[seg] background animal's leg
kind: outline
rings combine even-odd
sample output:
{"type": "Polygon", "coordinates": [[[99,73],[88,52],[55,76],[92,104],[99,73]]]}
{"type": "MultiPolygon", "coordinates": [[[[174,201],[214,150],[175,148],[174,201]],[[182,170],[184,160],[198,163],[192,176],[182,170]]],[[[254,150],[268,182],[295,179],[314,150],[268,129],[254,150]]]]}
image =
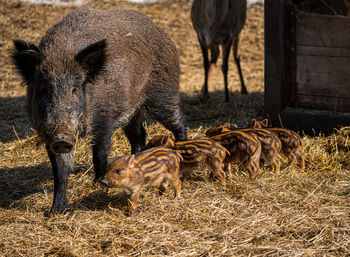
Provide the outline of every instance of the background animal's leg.
{"type": "Polygon", "coordinates": [[[234,39],[233,46],[233,56],[236,64],[240,79],[241,85],[241,92],[242,94],[246,94],[248,93],[246,88],[242,72],[240,63],[239,48],[239,37],[237,37],[234,39]]]}
{"type": "Polygon", "coordinates": [[[176,140],[182,141],[187,139],[187,132],[185,127],[183,114],[178,104],[174,104],[175,99],[171,98],[166,98],[165,96],[162,98],[160,98],[154,101],[150,100],[150,101],[146,103],[146,107],[147,111],[151,117],[159,122],[174,134],[176,140]]]}
{"type": "Polygon", "coordinates": [[[141,112],[137,112],[139,113],[136,113],[127,126],[123,128],[124,132],[128,139],[131,145],[131,153],[133,154],[138,152],[142,150],[140,149],[145,146],[146,133],[145,130],[142,125],[142,117],[143,117],[141,112]]]}
{"type": "Polygon", "coordinates": [[[229,100],[228,81],[227,77],[228,69],[228,63],[229,55],[232,43],[232,39],[230,38],[228,39],[227,39],[223,46],[223,55],[222,66],[222,70],[224,78],[225,94],[225,102],[228,102],[229,100]]]}
{"type": "Polygon", "coordinates": [[[95,126],[93,129],[93,138],[92,142],[93,146],[93,158],[95,177],[94,181],[96,181],[103,177],[107,171],[107,160],[110,150],[110,145],[112,133],[113,129],[107,119],[102,119],[100,114],[100,119],[98,124],[94,124],[95,126]]]}
{"type": "Polygon", "coordinates": [[[53,204],[51,208],[50,213],[62,213],[67,207],[68,203],[66,195],[67,186],[69,173],[72,171],[72,157],[70,153],[65,154],[55,155],[51,150],[48,144],[46,147],[50,161],[52,166],[54,179],[54,197],[53,204]]]}
{"type": "Polygon", "coordinates": [[[211,74],[214,69],[216,66],[217,61],[220,53],[218,45],[214,45],[214,44],[210,46],[210,65],[208,75],[208,81],[210,80],[211,74]]]}
{"type": "Polygon", "coordinates": [[[198,38],[200,45],[203,57],[204,75],[205,75],[204,84],[202,88],[202,92],[205,97],[208,97],[208,87],[209,69],[210,67],[208,53],[208,47],[206,44],[205,40],[198,36],[198,38]]]}

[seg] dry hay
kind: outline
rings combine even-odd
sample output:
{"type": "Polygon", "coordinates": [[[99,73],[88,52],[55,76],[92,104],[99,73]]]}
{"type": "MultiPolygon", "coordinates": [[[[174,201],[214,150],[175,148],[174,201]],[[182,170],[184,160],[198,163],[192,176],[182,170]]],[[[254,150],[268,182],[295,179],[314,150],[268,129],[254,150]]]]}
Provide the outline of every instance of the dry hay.
{"type": "MultiPolygon", "coordinates": [[[[89,139],[81,139],[74,150],[75,172],[69,176],[68,197],[71,209],[65,214],[47,218],[43,215],[51,207],[53,192],[52,172],[44,147],[31,128],[25,112],[25,88],[21,87],[8,58],[12,39],[21,38],[38,43],[39,39],[52,24],[69,11],[77,7],[34,5],[3,0],[0,6],[0,26],[1,30],[0,47],[0,215],[0,251],[2,256],[236,256],[248,255],[291,256],[347,256],[350,252],[349,195],[350,191],[349,130],[344,128],[329,136],[303,137],[305,144],[306,169],[286,168],[284,162],[280,177],[276,178],[272,172],[264,167],[261,177],[250,181],[245,173],[238,169],[234,174],[234,183],[223,186],[217,181],[210,180],[206,170],[194,174],[193,179],[183,181],[182,200],[174,200],[172,188],[160,197],[154,187],[144,191],[134,217],[124,216],[128,201],[121,190],[112,190],[106,194],[92,184],[93,173],[89,139]]],[[[181,87],[183,106],[191,137],[201,133],[205,128],[225,122],[240,126],[245,125],[250,118],[263,118],[263,5],[259,4],[249,5],[247,24],[242,35],[242,66],[250,95],[242,97],[238,92],[240,86],[235,67],[231,62],[229,76],[232,99],[230,103],[223,103],[223,84],[220,69],[216,71],[210,84],[211,100],[209,104],[200,103],[196,94],[200,89],[203,80],[202,61],[199,47],[189,19],[190,1],[180,0],[164,1],[158,4],[139,5],[108,0],[95,1],[86,5],[103,9],[119,6],[137,9],[148,15],[171,35],[179,50],[181,61],[181,87]]],[[[120,130],[113,134],[111,158],[118,152],[129,152],[130,148],[125,137],[120,130]]],[[[146,125],[149,136],[168,133],[161,125],[147,121],[146,125]]]]}

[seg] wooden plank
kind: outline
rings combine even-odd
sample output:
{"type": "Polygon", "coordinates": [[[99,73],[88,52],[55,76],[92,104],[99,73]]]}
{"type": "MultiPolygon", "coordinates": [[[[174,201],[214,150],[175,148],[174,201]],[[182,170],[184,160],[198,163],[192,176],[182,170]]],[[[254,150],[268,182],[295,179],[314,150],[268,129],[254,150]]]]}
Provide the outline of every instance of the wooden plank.
{"type": "Polygon", "coordinates": [[[346,17],[338,16],[316,15],[304,13],[298,15],[297,22],[297,29],[296,44],[299,45],[313,46],[330,47],[346,48],[350,48],[350,18],[346,17]]]}
{"type": "Polygon", "coordinates": [[[335,128],[338,128],[346,126],[350,126],[350,113],[343,114],[337,113],[336,114],[328,112],[315,112],[311,110],[298,109],[290,108],[286,108],[281,114],[281,119],[284,127],[297,131],[303,132],[308,135],[317,135],[321,132],[327,135],[333,132],[335,128]]]}
{"type": "Polygon", "coordinates": [[[343,113],[350,112],[350,100],[349,98],[331,97],[317,96],[311,95],[306,95],[296,94],[297,102],[296,107],[301,108],[305,108],[317,110],[327,110],[336,113],[343,113]]]}
{"type": "Polygon", "coordinates": [[[350,48],[346,48],[326,47],[308,46],[298,45],[300,46],[296,46],[296,50],[297,54],[301,55],[320,56],[339,57],[341,57],[350,58],[350,48]]]}
{"type": "Polygon", "coordinates": [[[297,94],[306,94],[318,96],[326,96],[335,97],[350,98],[350,58],[318,56],[297,55],[297,63],[296,88],[297,94]]]}
{"type": "Polygon", "coordinates": [[[346,83],[341,84],[337,83],[311,82],[298,82],[297,84],[297,88],[298,88],[296,93],[300,95],[310,95],[315,96],[326,97],[339,98],[350,99],[350,90],[349,85],[345,84],[346,83]]]}

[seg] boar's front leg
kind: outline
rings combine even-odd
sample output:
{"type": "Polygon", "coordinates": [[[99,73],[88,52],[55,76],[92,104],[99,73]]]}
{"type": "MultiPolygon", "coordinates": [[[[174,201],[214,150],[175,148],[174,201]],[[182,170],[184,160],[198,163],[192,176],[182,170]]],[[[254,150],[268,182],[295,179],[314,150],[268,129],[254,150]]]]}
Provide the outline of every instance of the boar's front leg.
{"type": "Polygon", "coordinates": [[[57,155],[53,153],[48,145],[46,147],[50,161],[52,166],[54,179],[54,197],[53,204],[51,208],[50,213],[62,213],[67,207],[68,203],[66,195],[67,186],[69,173],[72,171],[72,158],[71,153],[57,155]]]}
{"type": "Polygon", "coordinates": [[[107,160],[110,150],[110,146],[113,129],[108,119],[102,119],[102,114],[99,121],[95,123],[95,127],[93,129],[93,138],[92,142],[93,146],[93,160],[95,177],[94,180],[96,182],[104,176],[107,171],[107,167],[108,163],[107,160]]]}
{"type": "Polygon", "coordinates": [[[141,112],[137,112],[130,121],[128,125],[123,129],[125,134],[127,137],[131,145],[131,153],[134,154],[142,150],[140,149],[145,146],[145,143],[146,133],[142,125],[142,116],[141,112]]]}

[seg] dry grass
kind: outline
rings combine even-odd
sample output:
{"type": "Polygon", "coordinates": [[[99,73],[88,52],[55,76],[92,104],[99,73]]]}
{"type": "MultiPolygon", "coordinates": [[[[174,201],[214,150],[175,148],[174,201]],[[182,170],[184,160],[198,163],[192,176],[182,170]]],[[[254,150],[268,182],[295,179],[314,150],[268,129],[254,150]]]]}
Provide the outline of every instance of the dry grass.
{"type": "MultiPolygon", "coordinates": [[[[192,180],[183,181],[182,200],[173,200],[172,188],[160,197],[154,188],[144,191],[134,217],[124,216],[128,201],[120,189],[105,193],[92,185],[93,172],[89,139],[81,139],[74,152],[76,172],[70,176],[68,194],[71,209],[65,214],[47,218],[43,215],[51,206],[53,194],[53,184],[51,168],[44,148],[31,128],[25,112],[25,88],[21,87],[8,58],[12,39],[21,38],[38,43],[40,38],[53,23],[74,7],[68,7],[32,5],[3,0],[0,6],[0,68],[0,255],[5,256],[224,256],[260,255],[279,256],[350,256],[350,214],[349,195],[350,191],[349,130],[344,128],[329,136],[302,137],[305,143],[306,171],[283,166],[280,177],[276,178],[269,169],[263,168],[262,176],[252,181],[247,178],[247,174],[238,170],[234,175],[234,183],[223,186],[217,181],[210,180],[207,171],[197,172],[192,180]]],[[[156,4],[139,5],[109,0],[99,1],[95,0],[86,5],[103,9],[119,6],[137,9],[148,15],[171,35],[179,50],[182,70],[181,87],[183,106],[191,136],[195,136],[209,126],[227,122],[240,126],[245,125],[250,118],[263,118],[263,9],[262,3],[249,6],[247,24],[242,35],[242,66],[250,95],[242,97],[238,92],[240,86],[235,67],[232,63],[229,76],[232,101],[227,104],[223,103],[223,86],[220,68],[214,75],[210,85],[211,103],[203,105],[195,95],[203,82],[200,49],[189,19],[190,1],[182,0],[171,0],[156,4]]],[[[130,148],[125,137],[119,130],[113,136],[111,157],[118,152],[129,152],[130,148]]],[[[168,132],[160,125],[147,122],[147,131],[150,136],[168,132]]]]}

